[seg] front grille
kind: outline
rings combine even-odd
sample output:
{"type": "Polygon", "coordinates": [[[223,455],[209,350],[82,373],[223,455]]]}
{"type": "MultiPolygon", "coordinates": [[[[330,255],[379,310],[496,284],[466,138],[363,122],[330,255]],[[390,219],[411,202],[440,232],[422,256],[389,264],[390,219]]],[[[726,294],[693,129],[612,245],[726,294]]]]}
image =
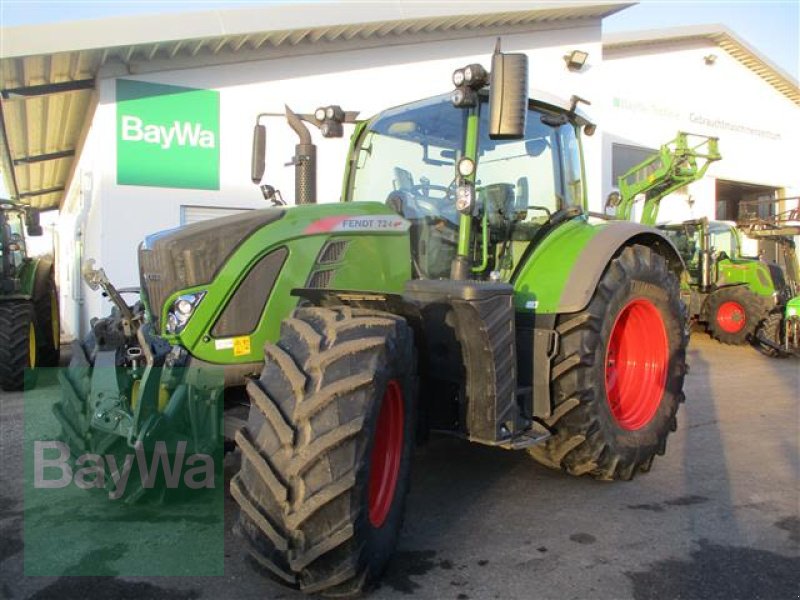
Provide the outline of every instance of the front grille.
{"type": "Polygon", "coordinates": [[[171,265],[163,259],[168,257],[168,255],[145,249],[140,244],[139,251],[139,262],[141,287],[145,294],[157,328],[162,307],[172,286],[169,276],[172,272],[171,265]]]}

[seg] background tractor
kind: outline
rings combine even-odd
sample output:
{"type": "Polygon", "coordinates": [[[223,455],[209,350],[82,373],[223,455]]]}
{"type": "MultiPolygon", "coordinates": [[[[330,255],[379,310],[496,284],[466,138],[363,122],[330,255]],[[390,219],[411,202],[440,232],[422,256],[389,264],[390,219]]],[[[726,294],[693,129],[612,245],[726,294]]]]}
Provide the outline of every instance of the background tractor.
{"type": "MultiPolygon", "coordinates": [[[[400,532],[414,443],[436,430],[494,447],[526,451],[548,467],[605,480],[628,480],[650,469],[655,456],[664,453],[684,392],[686,327],[678,280],[685,267],[665,233],[637,223],[589,223],[580,136],[596,128],[577,108],[579,97],[562,107],[528,98],[527,56],[494,52],[491,74],[475,63],[453,73],[454,92],[386,110],[364,121],[332,105],[304,115],[286,109],[285,117],[300,139],[294,155],[297,207],[284,207],[276,189],[261,186],[274,207],[148,236],[139,249],[142,302],[130,308],[99,269],[85,269],[90,285],[103,287],[117,307],[111,317],[94,321],[91,336],[76,347],[56,412],[72,445],[95,450],[142,443],[146,447],[166,432],[195,444],[215,442],[220,431],[205,417],[222,399],[195,377],[204,369],[224,369],[226,386],[245,384],[250,402],[248,419],[228,419],[225,429],[241,450],[241,470],[231,479],[230,492],[242,510],[237,528],[254,559],[278,580],[309,593],[356,594],[377,582],[400,532]],[[340,203],[316,205],[316,152],[307,126],[317,127],[325,137],[340,136],[345,123],[355,123],[340,203]]],[[[252,177],[259,184],[264,174],[267,113],[256,120],[252,177]]]]}
{"type": "MultiPolygon", "coordinates": [[[[25,369],[40,366],[57,366],[59,356],[60,328],[58,299],[52,259],[27,256],[25,234],[29,236],[43,235],[38,212],[34,209],[0,199],[0,315],[0,387],[7,391],[23,389],[25,381],[25,369]]],[[[29,375],[33,377],[36,372],[30,371],[29,375]]]]}
{"type": "MultiPolygon", "coordinates": [[[[782,261],[782,270],[774,276],[784,276],[786,283],[779,301],[766,318],[760,324],[756,332],[756,341],[763,352],[770,356],[800,355],[800,284],[800,265],[797,258],[795,241],[800,235],[800,198],[796,197],[755,203],[756,212],[748,214],[746,209],[738,225],[746,236],[759,241],[772,243],[776,252],[776,258],[782,261]],[[781,204],[785,207],[794,204],[795,208],[773,209],[773,204],[781,204]],[[757,216],[762,208],[768,208],[769,216],[757,216]]],[[[772,273],[775,267],[770,266],[772,273]]]]}
{"type": "MultiPolygon", "coordinates": [[[[743,344],[754,340],[757,331],[768,316],[784,311],[790,298],[796,294],[796,257],[782,268],[777,263],[742,254],[742,233],[734,223],[703,218],[677,223],[659,224],[679,250],[687,268],[682,279],[682,287],[690,317],[705,325],[712,337],[726,344],[743,344]]],[[[658,152],[618,178],[618,191],[608,197],[607,208],[615,217],[656,226],[661,201],[669,194],[703,177],[711,163],[720,159],[717,138],[679,132],[675,139],[661,146],[658,152]],[[644,198],[640,206],[636,198],[644,198]]]]}

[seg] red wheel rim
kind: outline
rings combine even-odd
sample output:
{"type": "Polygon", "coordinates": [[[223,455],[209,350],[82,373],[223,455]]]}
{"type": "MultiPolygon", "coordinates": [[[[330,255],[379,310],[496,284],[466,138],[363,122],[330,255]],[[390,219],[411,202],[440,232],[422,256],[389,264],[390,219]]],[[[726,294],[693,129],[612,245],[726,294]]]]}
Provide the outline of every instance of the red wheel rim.
{"type": "Polygon", "coordinates": [[[619,425],[626,430],[637,430],[648,424],[656,413],[664,392],[669,359],[669,345],[665,327],[659,311],[649,300],[635,299],[628,303],[619,314],[614,324],[606,351],[605,370],[605,381],[606,397],[612,413],[619,425]]]}
{"type": "Polygon", "coordinates": [[[369,519],[372,525],[377,528],[382,526],[386,519],[393,503],[399,472],[404,440],[404,409],[403,392],[397,380],[391,380],[387,385],[378,419],[371,456],[369,484],[369,519]]]}
{"type": "Polygon", "coordinates": [[[717,310],[716,319],[717,323],[724,332],[731,333],[738,333],[746,326],[746,315],[744,307],[739,303],[735,301],[726,301],[721,304],[717,310]]]}

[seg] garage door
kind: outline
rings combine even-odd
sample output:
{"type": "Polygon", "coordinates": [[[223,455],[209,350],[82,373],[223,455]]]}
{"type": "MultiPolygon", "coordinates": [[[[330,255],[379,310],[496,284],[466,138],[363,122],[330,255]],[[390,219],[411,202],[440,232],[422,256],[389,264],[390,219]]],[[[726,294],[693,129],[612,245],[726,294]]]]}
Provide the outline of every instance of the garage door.
{"type": "Polygon", "coordinates": [[[241,213],[252,209],[243,208],[217,207],[208,207],[181,205],[180,220],[181,225],[186,225],[198,222],[241,213]]]}

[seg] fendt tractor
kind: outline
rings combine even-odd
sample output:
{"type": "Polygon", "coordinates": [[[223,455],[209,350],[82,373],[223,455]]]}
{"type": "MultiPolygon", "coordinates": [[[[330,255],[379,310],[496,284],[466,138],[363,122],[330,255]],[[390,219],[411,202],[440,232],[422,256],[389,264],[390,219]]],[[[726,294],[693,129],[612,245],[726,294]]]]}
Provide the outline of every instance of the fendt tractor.
{"type": "Polygon", "coordinates": [[[27,368],[29,386],[34,383],[35,372],[33,368],[37,366],[57,366],[59,357],[60,329],[58,301],[52,258],[29,257],[26,250],[26,236],[39,236],[43,234],[38,210],[0,199],[0,344],[0,388],[7,391],[23,390],[27,368]]]}
{"type": "MultiPolygon", "coordinates": [[[[296,207],[285,207],[273,186],[261,186],[273,207],[149,236],[140,247],[141,304],[126,306],[100,269],[86,269],[90,284],[103,287],[117,306],[111,317],[94,321],[91,336],[75,347],[72,367],[63,379],[65,391],[56,409],[67,439],[81,448],[145,445],[168,434],[187,439],[190,447],[219,441],[220,428],[203,420],[221,395],[194,381],[201,367],[224,367],[226,385],[245,384],[251,404],[247,421],[227,421],[241,455],[241,470],[230,480],[230,493],[241,509],[237,528],[254,559],[279,581],[308,593],[355,594],[375,584],[393,551],[401,527],[414,443],[436,430],[498,448],[525,450],[546,466],[603,480],[628,480],[650,469],[655,456],[663,454],[683,396],[687,336],[678,278],[684,268],[679,253],[661,231],[635,223],[589,223],[580,134],[591,135],[596,127],[578,109],[579,97],[562,106],[528,98],[527,56],[497,51],[489,73],[476,63],[454,72],[455,92],[386,110],[364,121],[334,105],[303,115],[286,108],[285,117],[300,138],[294,155],[296,207]],[[315,152],[308,126],[316,126],[325,137],[341,136],[344,123],[354,123],[341,203],[316,205],[315,152]],[[116,379],[99,373],[98,365],[117,366],[116,379]]],[[[256,120],[252,179],[263,180],[267,113],[256,120]]]]}
{"type": "MultiPolygon", "coordinates": [[[[717,138],[679,132],[675,139],[661,146],[659,151],[618,178],[618,190],[607,200],[607,211],[619,218],[657,226],[669,236],[680,253],[687,268],[682,279],[682,289],[690,317],[705,326],[712,337],[726,344],[746,344],[764,336],[763,327],[767,318],[774,314],[783,312],[791,298],[797,294],[794,264],[786,269],[776,263],[742,255],[742,233],[732,221],[713,221],[703,218],[679,222],[657,223],[660,203],[668,195],[703,177],[709,166],[720,158],[717,138]]],[[[771,332],[777,325],[773,316],[769,324],[771,332]]]]}

